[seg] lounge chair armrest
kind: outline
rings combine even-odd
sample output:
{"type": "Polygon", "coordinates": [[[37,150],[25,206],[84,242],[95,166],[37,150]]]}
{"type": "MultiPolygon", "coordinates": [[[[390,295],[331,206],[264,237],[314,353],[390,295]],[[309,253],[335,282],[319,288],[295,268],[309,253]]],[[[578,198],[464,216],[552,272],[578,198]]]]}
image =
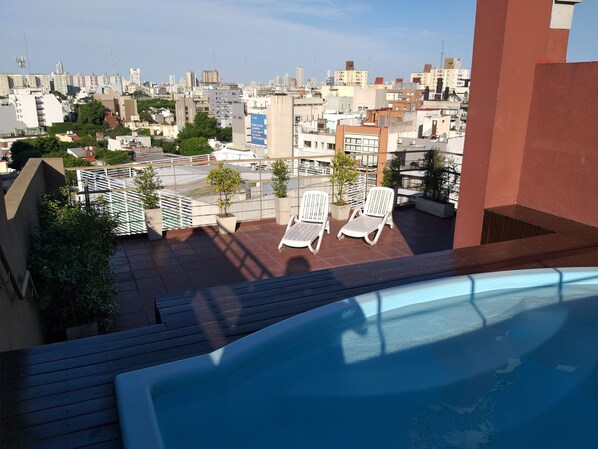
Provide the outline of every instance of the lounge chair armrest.
{"type": "Polygon", "coordinates": [[[296,221],[298,221],[298,219],[296,215],[292,214],[290,214],[289,223],[288,221],[287,227],[285,232],[289,230],[296,221]]]}
{"type": "Polygon", "coordinates": [[[361,207],[356,207],[353,212],[348,221],[352,221],[355,217],[356,219],[357,214],[361,215],[363,212],[363,208],[361,207]]]}

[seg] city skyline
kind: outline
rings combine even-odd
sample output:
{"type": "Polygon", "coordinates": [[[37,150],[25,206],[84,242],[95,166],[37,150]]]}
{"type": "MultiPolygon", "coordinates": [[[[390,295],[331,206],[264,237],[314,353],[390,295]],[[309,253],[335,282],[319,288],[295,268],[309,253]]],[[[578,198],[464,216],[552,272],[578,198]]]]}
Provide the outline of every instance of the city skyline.
{"type": "MultiPolygon", "coordinates": [[[[118,73],[127,79],[130,67],[140,67],[142,81],[165,82],[173,74],[178,81],[188,69],[200,74],[202,70],[218,69],[224,82],[269,81],[277,76],[294,75],[297,65],[303,66],[306,80],[315,76],[321,83],[328,70],[343,70],[346,60],[354,60],[356,70],[368,70],[370,81],[378,75],[389,81],[399,77],[407,79],[411,72],[420,71],[425,63],[441,65],[441,50],[445,56],[462,58],[462,67],[470,68],[476,0],[453,2],[434,0],[414,2],[384,0],[368,5],[351,0],[309,0],[298,4],[273,0],[205,0],[201,2],[179,0],[166,3],[155,0],[106,1],[82,11],[81,1],[34,2],[27,0],[5,5],[5,17],[10,18],[0,32],[3,44],[0,49],[0,72],[19,73],[15,59],[23,54],[27,60],[26,73],[51,73],[60,60],[68,73],[118,73]]],[[[598,50],[592,44],[597,39],[598,2],[585,1],[576,6],[569,46],[568,61],[598,60],[598,50]]]]}

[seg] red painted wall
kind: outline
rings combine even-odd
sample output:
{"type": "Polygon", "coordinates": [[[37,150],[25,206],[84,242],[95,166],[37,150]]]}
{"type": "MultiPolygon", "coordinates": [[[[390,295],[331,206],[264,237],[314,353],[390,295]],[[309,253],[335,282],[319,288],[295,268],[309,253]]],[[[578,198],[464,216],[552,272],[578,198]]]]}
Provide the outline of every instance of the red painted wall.
{"type": "Polygon", "coordinates": [[[598,144],[596,111],[598,95],[598,62],[587,63],[538,65],[535,79],[518,200],[521,205],[594,226],[598,226],[598,144]]]}
{"type": "Polygon", "coordinates": [[[466,137],[454,247],[479,245],[485,208],[513,204],[518,200],[521,175],[536,66],[541,63],[565,61],[569,30],[556,30],[549,28],[553,0],[478,0],[477,6],[472,69],[472,84],[468,114],[468,127],[466,137]]]}

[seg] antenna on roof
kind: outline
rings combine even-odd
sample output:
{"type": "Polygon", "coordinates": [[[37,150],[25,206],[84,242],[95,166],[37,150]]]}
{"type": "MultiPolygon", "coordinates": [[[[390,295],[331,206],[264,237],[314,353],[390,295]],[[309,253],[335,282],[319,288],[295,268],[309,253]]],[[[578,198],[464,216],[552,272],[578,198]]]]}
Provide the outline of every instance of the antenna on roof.
{"type": "Polygon", "coordinates": [[[31,64],[30,57],[28,51],[28,47],[27,43],[26,36],[24,33],[23,36],[24,38],[25,52],[27,60],[29,63],[28,68],[28,72],[30,76],[31,73],[31,64]]]}
{"type": "Polygon", "coordinates": [[[443,68],[444,67],[443,63],[444,59],[444,40],[442,40],[442,44],[440,56],[440,63],[439,68],[443,68]]]}

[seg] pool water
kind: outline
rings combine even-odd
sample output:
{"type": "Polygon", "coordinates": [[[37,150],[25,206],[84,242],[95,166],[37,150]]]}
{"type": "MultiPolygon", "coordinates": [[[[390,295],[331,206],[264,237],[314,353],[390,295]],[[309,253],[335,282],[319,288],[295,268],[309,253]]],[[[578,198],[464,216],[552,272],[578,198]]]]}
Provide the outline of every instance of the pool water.
{"type": "MultiPolygon", "coordinates": [[[[350,302],[323,326],[312,326],[308,331],[288,338],[266,355],[259,355],[229,371],[198,375],[195,383],[152,387],[154,410],[164,447],[225,448],[564,448],[598,447],[598,286],[574,285],[499,291],[441,299],[388,310],[378,314],[364,313],[364,306],[350,302]]],[[[227,356],[226,350],[211,358],[216,368],[227,356]]],[[[367,307],[382,308],[382,298],[368,302],[367,307]]]]}

